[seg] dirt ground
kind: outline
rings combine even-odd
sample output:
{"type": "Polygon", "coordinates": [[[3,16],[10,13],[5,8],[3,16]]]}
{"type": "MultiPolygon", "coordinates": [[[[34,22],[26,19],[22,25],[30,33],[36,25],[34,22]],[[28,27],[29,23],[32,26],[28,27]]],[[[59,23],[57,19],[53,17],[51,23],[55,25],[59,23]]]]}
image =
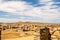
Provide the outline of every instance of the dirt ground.
{"type": "Polygon", "coordinates": [[[25,37],[21,37],[15,38],[3,39],[1,40],[34,40],[34,36],[27,36],[25,37]]]}
{"type": "Polygon", "coordinates": [[[16,32],[15,30],[4,30],[6,31],[2,31],[1,39],[4,40],[34,40],[36,36],[32,34],[35,33],[31,31],[27,32],[24,32],[20,31],[16,32]]]}

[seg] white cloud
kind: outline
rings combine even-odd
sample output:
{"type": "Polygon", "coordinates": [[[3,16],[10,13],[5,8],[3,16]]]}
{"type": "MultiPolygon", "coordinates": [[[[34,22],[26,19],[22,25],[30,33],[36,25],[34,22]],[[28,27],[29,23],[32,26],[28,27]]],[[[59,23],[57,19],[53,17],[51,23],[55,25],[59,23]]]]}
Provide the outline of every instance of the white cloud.
{"type": "Polygon", "coordinates": [[[15,12],[17,10],[21,10],[21,11],[27,8],[25,4],[27,3],[21,2],[17,2],[13,1],[11,2],[5,2],[1,4],[0,5],[0,10],[8,12],[15,12]]]}
{"type": "MultiPolygon", "coordinates": [[[[21,22],[19,21],[26,22],[26,21],[29,22],[37,22],[37,20],[25,20],[21,18],[22,19],[14,19],[10,18],[12,19],[8,18],[0,18],[0,22],[5,22],[3,23],[9,22],[7,23],[17,22],[21,22]]],[[[38,21],[39,23],[39,20],[38,21]]]]}
{"type": "Polygon", "coordinates": [[[50,0],[38,0],[41,2],[48,2],[52,0],[50,0]]]}
{"type": "Polygon", "coordinates": [[[0,18],[0,22],[10,22],[8,23],[12,22],[16,22],[20,20],[16,19],[12,19],[4,18],[0,18]]]}
{"type": "MultiPolygon", "coordinates": [[[[45,6],[39,7],[35,7],[31,5],[29,5],[25,2],[19,1],[20,2],[16,1],[13,1],[0,3],[0,11],[3,11],[8,12],[12,15],[22,15],[29,16],[42,18],[42,20],[32,20],[34,19],[30,20],[22,18],[17,20],[16,18],[15,21],[20,21],[18,20],[23,21],[38,21],[47,22],[51,22],[60,16],[59,11],[57,10],[60,10],[60,8],[58,9],[50,9],[53,8],[57,7],[58,6],[53,6],[52,4],[56,3],[51,0],[39,0],[41,4],[42,3],[46,5],[45,6]]],[[[4,21],[8,20],[9,21],[11,22],[13,20],[14,22],[14,19],[8,19],[10,20],[6,19],[5,20],[1,19],[4,21]]]]}

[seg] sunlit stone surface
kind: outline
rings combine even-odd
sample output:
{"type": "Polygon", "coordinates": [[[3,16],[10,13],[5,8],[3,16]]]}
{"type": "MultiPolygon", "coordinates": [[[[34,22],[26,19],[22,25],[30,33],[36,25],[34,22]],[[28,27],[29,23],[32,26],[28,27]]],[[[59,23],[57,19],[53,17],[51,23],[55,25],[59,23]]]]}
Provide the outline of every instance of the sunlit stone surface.
{"type": "Polygon", "coordinates": [[[60,25],[59,24],[52,24],[52,23],[36,23],[36,22],[0,23],[0,27],[2,32],[1,34],[1,38],[2,40],[40,40],[40,29],[42,29],[46,27],[49,28],[49,30],[51,34],[51,38],[52,40],[60,40],[60,25]],[[55,31],[55,32],[54,31],[55,31]],[[54,33],[53,32],[54,32],[54,33]],[[53,34],[52,34],[53,33],[53,34]]]}

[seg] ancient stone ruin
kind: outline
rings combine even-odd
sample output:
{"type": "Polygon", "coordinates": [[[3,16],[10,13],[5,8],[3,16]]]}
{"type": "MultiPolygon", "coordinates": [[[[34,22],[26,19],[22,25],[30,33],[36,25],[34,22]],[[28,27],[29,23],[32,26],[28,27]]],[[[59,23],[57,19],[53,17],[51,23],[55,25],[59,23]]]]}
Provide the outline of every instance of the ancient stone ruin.
{"type": "MultiPolygon", "coordinates": [[[[15,32],[15,28],[17,31],[16,32],[19,33],[21,31],[25,32],[25,35],[27,32],[28,34],[33,34],[34,36],[36,36],[35,38],[36,38],[36,40],[38,40],[39,37],[41,38],[39,40],[53,40],[53,39],[60,39],[60,38],[57,37],[60,37],[59,34],[54,34],[55,32],[54,30],[57,29],[57,32],[56,32],[57,33],[57,32],[60,32],[60,24],[49,24],[49,23],[0,23],[0,34],[2,30],[3,32],[7,30],[11,31],[10,30],[13,30],[15,32]],[[53,30],[53,28],[56,28],[53,30]],[[38,33],[38,34],[35,34],[35,33],[38,33]],[[28,33],[29,31],[30,33],[28,33]],[[54,35],[52,35],[53,33],[54,35]],[[43,27],[43,28],[40,28],[43,27]],[[33,33],[33,32],[35,32],[33,33]],[[51,32],[50,32],[51,31],[51,32]],[[52,31],[53,31],[53,32],[52,31]],[[37,36],[38,36],[38,37],[37,36]],[[37,37],[37,38],[36,37],[37,37]]],[[[1,34],[0,37],[1,37],[1,34]]]]}
{"type": "Polygon", "coordinates": [[[45,27],[46,28],[40,29],[40,40],[51,40],[51,35],[49,31],[49,28],[45,27]]]}

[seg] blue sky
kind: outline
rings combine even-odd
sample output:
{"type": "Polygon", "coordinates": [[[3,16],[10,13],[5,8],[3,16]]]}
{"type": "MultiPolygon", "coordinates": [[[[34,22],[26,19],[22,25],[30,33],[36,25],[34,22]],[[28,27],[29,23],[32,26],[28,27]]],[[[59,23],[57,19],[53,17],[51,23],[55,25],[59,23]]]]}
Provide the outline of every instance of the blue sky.
{"type": "Polygon", "coordinates": [[[27,22],[25,21],[32,22],[41,22],[54,23],[60,23],[60,0],[0,0],[0,22],[17,22],[22,21],[27,22]]]}

